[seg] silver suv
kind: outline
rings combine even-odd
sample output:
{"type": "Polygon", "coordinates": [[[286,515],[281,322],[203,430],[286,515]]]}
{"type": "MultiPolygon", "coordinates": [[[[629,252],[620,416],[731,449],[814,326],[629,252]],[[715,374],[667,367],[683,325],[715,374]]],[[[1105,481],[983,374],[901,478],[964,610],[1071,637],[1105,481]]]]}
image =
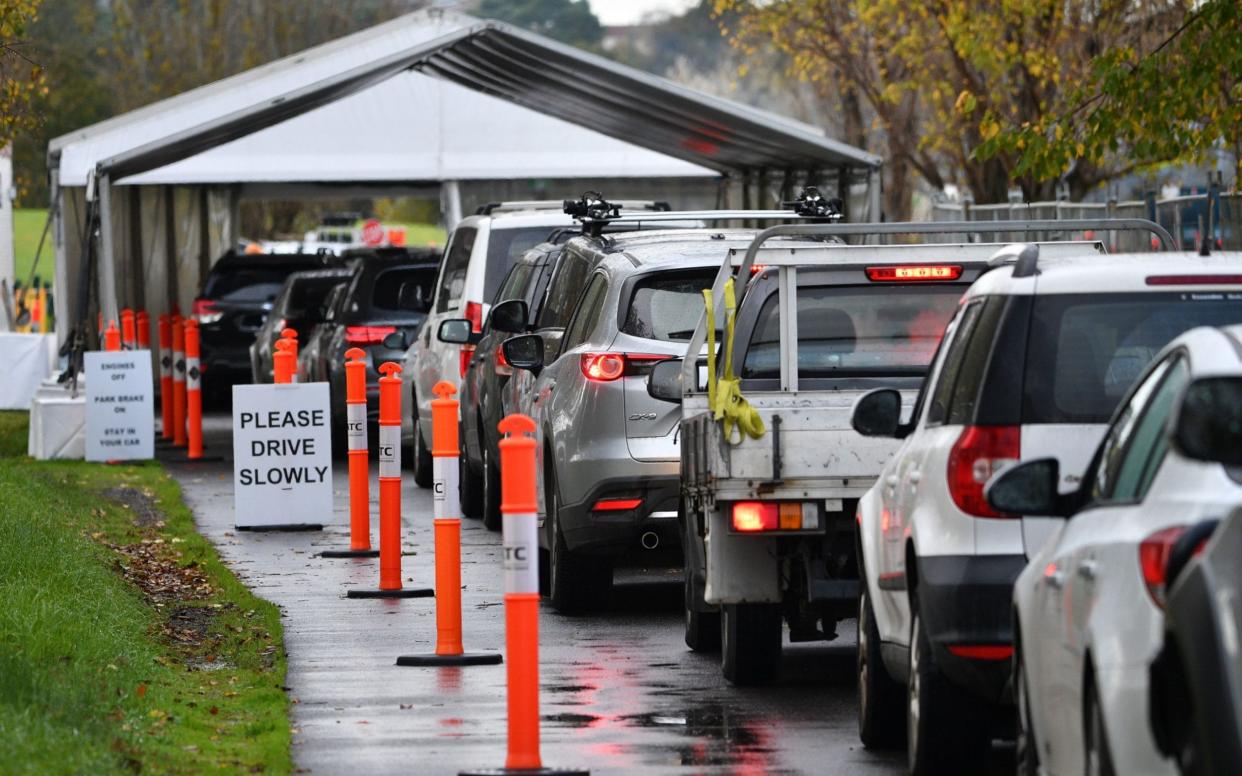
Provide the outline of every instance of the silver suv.
{"type": "Polygon", "coordinates": [[[537,377],[516,408],[536,419],[543,476],[540,486],[541,545],[547,552],[548,586],[552,604],[566,614],[596,606],[611,586],[614,561],[623,554],[679,547],[680,456],[678,442],[679,406],[651,398],[645,380],[654,363],[683,355],[703,312],[702,289],[710,288],[716,271],[730,247],[744,249],[755,232],[749,230],[681,229],[574,238],[566,244],[557,276],[575,275],[573,312],[559,340],[543,332],[511,338],[502,345],[507,362],[537,377]]]}

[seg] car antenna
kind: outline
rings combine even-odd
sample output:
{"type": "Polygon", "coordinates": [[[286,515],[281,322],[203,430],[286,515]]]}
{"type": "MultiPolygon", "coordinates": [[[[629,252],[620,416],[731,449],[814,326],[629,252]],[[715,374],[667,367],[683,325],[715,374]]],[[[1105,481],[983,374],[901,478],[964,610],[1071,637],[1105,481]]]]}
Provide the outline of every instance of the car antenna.
{"type": "Polygon", "coordinates": [[[563,212],[582,223],[583,229],[583,234],[599,238],[607,222],[620,217],[620,206],[607,201],[599,191],[585,191],[579,199],[567,199],[563,201],[563,212]]]}
{"type": "Polygon", "coordinates": [[[826,222],[839,221],[843,216],[843,203],[840,198],[825,198],[815,186],[806,186],[795,200],[781,202],[782,207],[791,209],[799,216],[818,222],[826,222]]]}

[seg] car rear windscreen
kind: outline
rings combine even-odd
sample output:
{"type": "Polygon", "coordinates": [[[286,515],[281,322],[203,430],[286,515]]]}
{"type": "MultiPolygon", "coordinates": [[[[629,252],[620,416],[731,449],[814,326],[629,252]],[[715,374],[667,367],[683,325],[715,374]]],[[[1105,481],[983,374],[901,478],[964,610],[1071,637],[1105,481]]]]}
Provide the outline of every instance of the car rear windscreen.
{"type": "Polygon", "coordinates": [[[233,302],[264,302],[278,294],[287,277],[294,272],[310,268],[289,264],[280,266],[256,266],[232,268],[213,271],[209,277],[202,294],[203,298],[233,302]]]}
{"type": "Polygon", "coordinates": [[[517,258],[528,250],[545,241],[556,228],[547,226],[503,229],[494,226],[489,235],[488,250],[484,279],[484,291],[483,300],[492,301],[499,287],[517,258]]]}
{"type": "Polygon", "coordinates": [[[1129,387],[1165,345],[1185,331],[1198,326],[1220,326],[1242,322],[1242,293],[1175,292],[1169,293],[1101,294],[1072,294],[1040,296],[1034,301],[1025,369],[1022,418],[1024,423],[1105,423],[1129,387]]]}
{"type": "Polygon", "coordinates": [[[716,273],[715,269],[698,272],[670,272],[648,276],[635,283],[623,320],[622,331],[632,336],[669,341],[690,340],[704,310],[703,290],[711,287],[716,273]]]}
{"type": "Polygon", "coordinates": [[[376,272],[372,287],[370,306],[373,313],[401,316],[422,317],[429,310],[430,299],[438,270],[434,267],[426,268],[397,267],[376,272]]]}
{"type": "MultiPolygon", "coordinates": [[[[797,305],[799,377],[923,376],[965,288],[957,284],[904,286],[815,286],[799,287],[797,305]]],[[[742,367],[743,378],[778,379],[780,375],[780,318],[777,292],[764,301],[742,367]]]]}
{"type": "Polygon", "coordinates": [[[322,277],[320,278],[306,278],[298,279],[291,287],[285,305],[285,313],[290,316],[301,317],[314,313],[321,305],[333,286],[342,281],[342,277],[322,277]]]}

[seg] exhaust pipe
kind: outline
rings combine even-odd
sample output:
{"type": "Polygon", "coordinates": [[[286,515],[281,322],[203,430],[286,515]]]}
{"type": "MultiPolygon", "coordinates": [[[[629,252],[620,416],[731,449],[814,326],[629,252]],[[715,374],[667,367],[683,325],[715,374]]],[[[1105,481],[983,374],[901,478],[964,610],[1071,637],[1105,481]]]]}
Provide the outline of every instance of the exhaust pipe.
{"type": "Polygon", "coordinates": [[[640,540],[642,547],[648,550],[655,550],[660,545],[660,537],[655,531],[646,531],[641,535],[640,540]]]}

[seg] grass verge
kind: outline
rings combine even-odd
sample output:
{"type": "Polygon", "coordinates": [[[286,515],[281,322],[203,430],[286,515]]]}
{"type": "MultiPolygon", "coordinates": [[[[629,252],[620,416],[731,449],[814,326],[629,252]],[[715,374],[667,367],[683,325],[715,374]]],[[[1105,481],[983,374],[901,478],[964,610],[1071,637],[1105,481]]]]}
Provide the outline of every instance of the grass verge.
{"type": "Polygon", "coordinates": [[[77,462],[36,462],[23,456],[28,414],[0,411],[0,657],[0,741],[4,741],[4,773],[103,773],[138,770],[167,773],[216,771],[285,773],[290,770],[288,700],[283,689],[286,668],[278,608],[253,596],[221,562],[214,550],[195,530],[176,483],[155,463],[106,465],[77,462]]]}

